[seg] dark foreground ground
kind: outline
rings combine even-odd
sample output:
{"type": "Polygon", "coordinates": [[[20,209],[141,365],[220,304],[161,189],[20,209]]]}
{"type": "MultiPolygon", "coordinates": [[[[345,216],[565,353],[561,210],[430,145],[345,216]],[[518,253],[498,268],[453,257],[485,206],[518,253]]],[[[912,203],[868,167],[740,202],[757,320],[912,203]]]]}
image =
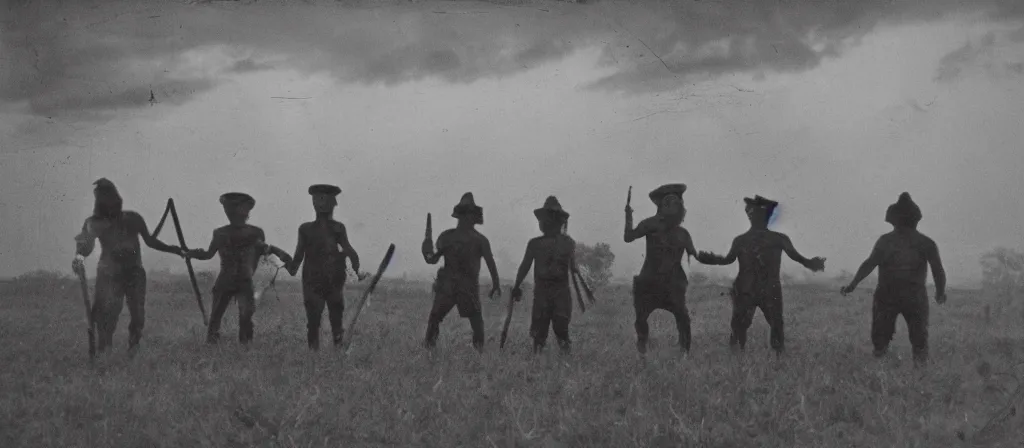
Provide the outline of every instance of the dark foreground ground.
{"type": "MultiPolygon", "coordinates": [[[[695,345],[690,359],[682,360],[672,345],[676,338],[671,315],[660,311],[652,317],[653,346],[644,362],[635,351],[631,309],[625,288],[600,293],[598,306],[573,316],[574,353],[566,358],[555,352],[531,357],[527,335],[528,305],[518,307],[505,352],[496,350],[504,302],[487,302],[488,348],[481,357],[469,348],[469,324],[454,313],[444,322],[438,350],[431,356],[419,346],[431,300],[422,286],[383,285],[359,320],[353,352],[347,357],[331,349],[313,354],[304,349],[304,314],[295,284],[282,285],[279,301],[271,294],[258,306],[255,345],[245,350],[236,343],[237,311],[232,305],[225,323],[226,341],[219,347],[204,346],[202,321],[187,283],[155,282],[151,287],[143,349],[133,360],[126,356],[127,310],[119,325],[114,353],[88,364],[82,304],[74,282],[46,291],[7,284],[0,305],[0,447],[58,447],[349,446],[496,447],[529,446],[692,447],[931,447],[974,446],[1021,446],[1022,411],[980,429],[1014,400],[1015,379],[1000,372],[1013,372],[1024,357],[1018,311],[986,321],[980,296],[954,291],[945,307],[932,306],[932,369],[926,373],[911,370],[905,324],[900,322],[890,357],[878,362],[871,357],[868,338],[870,294],[866,289],[846,298],[822,288],[789,287],[785,298],[789,354],[782,363],[772,359],[767,348],[767,328],[760,314],[753,326],[748,354],[733,357],[727,350],[729,307],[719,287],[691,287],[690,298],[695,345]]],[[[350,304],[358,294],[348,291],[350,304]]]]}

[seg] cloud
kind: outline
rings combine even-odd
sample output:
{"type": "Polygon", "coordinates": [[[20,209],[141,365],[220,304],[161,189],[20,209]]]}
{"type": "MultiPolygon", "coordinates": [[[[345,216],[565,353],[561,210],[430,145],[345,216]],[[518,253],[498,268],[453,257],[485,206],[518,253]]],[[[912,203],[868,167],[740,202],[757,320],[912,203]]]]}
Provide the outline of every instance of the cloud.
{"type": "Polygon", "coordinates": [[[1024,74],[1024,63],[1019,61],[1024,54],[1014,51],[1020,45],[1014,45],[1016,31],[997,36],[996,32],[989,32],[977,42],[968,41],[962,46],[944,56],[939,62],[934,78],[935,82],[952,83],[962,78],[967,71],[974,69],[981,68],[989,75],[994,77],[1009,76],[1018,76],[1024,74]]]}
{"type": "MultiPolygon", "coordinates": [[[[935,19],[954,12],[983,12],[1002,19],[1020,19],[1024,11],[1018,0],[977,0],[966,5],[958,0],[898,0],[754,2],[739,0],[626,3],[608,0],[578,4],[526,1],[517,6],[437,2],[405,3],[373,2],[374,6],[301,5],[270,1],[248,4],[187,5],[152,1],[81,5],[42,0],[11,5],[0,31],[0,100],[28,102],[32,113],[49,116],[79,112],[102,112],[149,105],[149,89],[164,96],[164,104],[181,104],[221,83],[229,76],[276,68],[311,73],[327,72],[343,82],[395,84],[432,77],[459,84],[514,74],[562,58],[583,47],[603,46],[603,64],[616,72],[586,87],[629,92],[671,89],[691,80],[737,73],[796,72],[816,67],[824,58],[837,56],[877,25],[935,19]]],[[[970,55],[951,57],[941,77],[947,79],[959,73],[956,58],[970,55]]]]}

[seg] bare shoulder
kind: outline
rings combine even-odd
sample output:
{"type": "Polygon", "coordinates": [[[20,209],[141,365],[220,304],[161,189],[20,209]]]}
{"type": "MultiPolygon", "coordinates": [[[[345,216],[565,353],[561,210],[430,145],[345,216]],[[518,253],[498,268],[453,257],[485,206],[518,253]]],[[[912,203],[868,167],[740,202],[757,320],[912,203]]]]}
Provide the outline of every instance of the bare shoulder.
{"type": "Polygon", "coordinates": [[[143,219],[141,215],[138,212],[130,210],[125,210],[122,212],[124,219],[134,222],[142,221],[143,219]]]}
{"type": "Polygon", "coordinates": [[[489,241],[487,237],[480,232],[474,229],[473,234],[474,240],[479,244],[482,246],[489,246],[489,241]]]}
{"type": "Polygon", "coordinates": [[[769,231],[771,236],[777,241],[783,244],[791,243],[790,237],[784,233],[775,231],[769,231]]]}
{"type": "Polygon", "coordinates": [[[919,232],[915,235],[918,242],[921,246],[927,250],[937,249],[937,244],[931,237],[919,232]]]}

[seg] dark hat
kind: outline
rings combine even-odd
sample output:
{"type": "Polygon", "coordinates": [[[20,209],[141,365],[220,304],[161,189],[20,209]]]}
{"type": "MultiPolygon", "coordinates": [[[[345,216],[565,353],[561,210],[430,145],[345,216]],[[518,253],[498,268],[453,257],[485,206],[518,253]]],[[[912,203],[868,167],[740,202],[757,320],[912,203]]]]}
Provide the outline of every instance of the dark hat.
{"type": "Polygon", "coordinates": [[[238,192],[229,192],[220,196],[220,203],[226,207],[244,206],[248,210],[254,209],[255,202],[254,198],[247,194],[238,192]]]}
{"type": "Polygon", "coordinates": [[[754,199],[747,197],[743,198],[746,205],[750,207],[767,208],[768,210],[772,210],[777,207],[779,203],[776,201],[765,198],[759,195],[755,195],[754,199]]]}
{"type": "Polygon", "coordinates": [[[662,200],[667,196],[672,195],[677,195],[681,200],[683,194],[687,188],[686,184],[678,183],[676,184],[665,184],[653,190],[649,193],[649,197],[656,205],[660,205],[662,200]]]}
{"type": "Polygon", "coordinates": [[[105,189],[116,190],[116,187],[113,182],[105,178],[100,178],[92,184],[96,186],[95,189],[98,190],[105,189]]]}
{"type": "Polygon", "coordinates": [[[892,224],[898,224],[915,225],[922,219],[922,214],[918,205],[913,201],[908,192],[902,192],[896,203],[892,204],[887,208],[885,221],[892,224]]]}
{"type": "Polygon", "coordinates": [[[308,194],[313,195],[326,195],[335,196],[339,195],[343,191],[338,187],[333,185],[325,184],[317,184],[311,185],[308,189],[308,194]]]}
{"type": "Polygon", "coordinates": [[[460,215],[469,214],[482,214],[483,210],[482,207],[477,206],[474,200],[473,194],[471,192],[467,192],[462,196],[460,201],[453,209],[452,217],[458,218],[460,215]]]}
{"type": "Polygon", "coordinates": [[[534,210],[535,215],[539,220],[545,214],[557,216],[563,218],[569,218],[569,213],[564,210],[555,196],[549,196],[545,201],[543,206],[534,210]]]}

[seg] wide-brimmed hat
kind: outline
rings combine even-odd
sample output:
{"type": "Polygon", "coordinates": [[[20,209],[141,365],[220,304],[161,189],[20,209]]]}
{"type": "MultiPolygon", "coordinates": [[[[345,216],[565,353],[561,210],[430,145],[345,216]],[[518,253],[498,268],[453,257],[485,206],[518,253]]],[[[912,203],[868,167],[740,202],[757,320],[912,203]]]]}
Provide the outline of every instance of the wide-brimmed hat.
{"type": "Polygon", "coordinates": [[[908,192],[902,192],[896,203],[891,204],[887,209],[886,214],[885,221],[892,224],[896,224],[898,222],[915,225],[921,220],[922,214],[918,205],[913,201],[908,192]]]}
{"type": "Polygon", "coordinates": [[[308,189],[308,195],[324,195],[335,196],[339,195],[343,191],[338,187],[333,185],[327,184],[313,184],[308,189]]]}
{"type": "Polygon", "coordinates": [[[665,184],[653,190],[649,193],[649,197],[656,205],[660,205],[662,201],[666,196],[673,195],[677,196],[681,199],[687,188],[686,184],[678,183],[673,184],[665,184]]]}
{"type": "Polygon", "coordinates": [[[483,211],[482,207],[476,205],[472,192],[466,192],[461,198],[459,203],[453,207],[452,217],[458,218],[460,216],[470,214],[482,215],[483,211]]]}
{"type": "Polygon", "coordinates": [[[545,201],[543,206],[534,210],[535,215],[539,220],[544,216],[553,216],[561,218],[569,218],[569,213],[564,210],[555,196],[549,196],[545,201]]]}
{"type": "Polygon", "coordinates": [[[242,207],[248,210],[254,209],[255,203],[255,199],[251,196],[245,193],[237,192],[231,192],[220,195],[220,203],[226,207],[242,207]]]}

